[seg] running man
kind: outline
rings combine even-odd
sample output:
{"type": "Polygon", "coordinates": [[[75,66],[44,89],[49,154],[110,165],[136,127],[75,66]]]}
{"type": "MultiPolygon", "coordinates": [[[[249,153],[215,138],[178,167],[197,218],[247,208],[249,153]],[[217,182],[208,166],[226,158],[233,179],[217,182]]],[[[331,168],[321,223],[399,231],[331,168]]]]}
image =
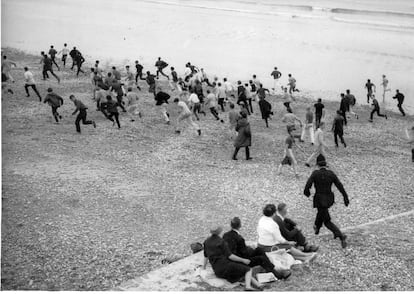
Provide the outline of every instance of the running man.
{"type": "MultiPolygon", "coordinates": [[[[126,75],[125,80],[127,87],[131,87],[133,86],[135,82],[135,78],[133,73],[130,70],[130,66],[128,65],[124,68],[126,68],[126,75]]],[[[137,85],[138,90],[141,90],[139,86],[137,85]]]]}
{"type": "Polygon", "coordinates": [[[143,67],[139,62],[137,59],[135,62],[136,73],[135,78],[135,80],[138,87],[138,78],[140,78],[140,80],[145,80],[142,75],[143,75],[143,67]]]}
{"type": "Polygon", "coordinates": [[[288,74],[288,82],[289,90],[289,94],[292,94],[294,92],[299,92],[298,88],[297,90],[296,87],[296,79],[290,74],[288,74]]]}
{"type": "Polygon", "coordinates": [[[305,164],[308,167],[310,167],[310,163],[318,156],[321,155],[326,156],[326,151],[324,150],[328,148],[324,140],[324,134],[323,129],[324,131],[325,123],[321,121],[315,133],[315,143],[316,149],[308,159],[305,164]]]}
{"type": "Polygon", "coordinates": [[[149,93],[153,93],[154,97],[156,96],[156,86],[155,75],[153,75],[149,72],[151,71],[147,71],[146,75],[147,73],[146,81],[149,87],[149,93]]]}
{"type": "Polygon", "coordinates": [[[95,129],[96,125],[95,121],[87,120],[87,109],[88,109],[80,100],[76,99],[74,95],[70,95],[70,99],[74,104],[76,108],[72,115],[78,114],[75,121],[76,129],[77,133],[81,133],[80,122],[82,121],[83,124],[86,125],[92,124],[95,129]]]}
{"type": "Polygon", "coordinates": [[[58,70],[59,72],[60,70],[60,69],[57,63],[56,62],[55,57],[56,59],[57,52],[53,45],[51,45],[50,48],[49,52],[48,52],[52,61],[53,64],[55,64],[58,70]]]}
{"type": "Polygon", "coordinates": [[[6,75],[8,80],[10,80],[13,84],[15,81],[10,72],[11,72],[11,70],[12,66],[17,67],[17,65],[14,61],[8,60],[6,55],[4,55],[2,61],[1,68],[2,66],[2,73],[6,75]]]}
{"type": "Polygon", "coordinates": [[[25,96],[30,97],[30,95],[28,89],[30,86],[35,93],[36,93],[39,98],[40,103],[42,100],[42,98],[38,91],[36,87],[36,84],[33,75],[29,70],[28,67],[24,67],[25,72],[24,75],[25,81],[25,85],[24,87],[27,95],[25,96]]]}
{"type": "Polygon", "coordinates": [[[382,75],[382,82],[381,84],[383,88],[383,105],[385,102],[385,96],[386,92],[390,91],[392,90],[388,88],[389,81],[388,80],[386,77],[386,75],[382,75]]]}
{"type": "Polygon", "coordinates": [[[372,95],[373,103],[372,102],[373,109],[370,115],[370,122],[373,122],[373,117],[374,113],[378,113],[376,114],[380,117],[386,117],[384,118],[388,119],[387,115],[381,114],[380,111],[380,107],[378,102],[374,95],[372,95]]]}
{"type": "Polygon", "coordinates": [[[350,103],[347,96],[346,97],[344,93],[341,93],[340,109],[338,110],[340,110],[343,117],[345,126],[347,125],[347,120],[346,113],[349,111],[350,107],[350,103]]]}
{"type": "Polygon", "coordinates": [[[201,130],[197,123],[195,123],[192,119],[191,112],[187,105],[184,101],[180,101],[178,98],[174,98],[174,103],[179,107],[181,111],[177,119],[177,128],[175,132],[179,135],[182,131],[179,128],[181,122],[183,121],[188,125],[196,129],[199,136],[201,135],[201,130]]]}
{"type": "Polygon", "coordinates": [[[286,123],[286,127],[288,131],[293,137],[298,138],[300,142],[303,142],[302,138],[301,140],[301,135],[297,134],[294,135],[293,132],[296,128],[295,123],[296,121],[299,122],[300,127],[302,128],[303,125],[301,120],[294,114],[292,113],[290,109],[289,109],[287,113],[283,116],[282,121],[282,122],[286,123]]]}
{"type": "Polygon", "coordinates": [[[297,162],[293,153],[293,152],[292,148],[295,143],[294,137],[292,134],[290,129],[288,128],[287,133],[288,131],[288,136],[285,140],[285,146],[283,159],[278,168],[277,174],[281,175],[282,171],[282,167],[285,165],[292,165],[296,178],[299,178],[299,175],[297,171],[297,162]]]}
{"type": "Polygon", "coordinates": [[[52,110],[52,114],[57,124],[59,123],[59,119],[62,119],[62,117],[57,111],[58,108],[63,105],[63,98],[60,96],[54,93],[52,88],[48,88],[47,93],[48,91],[48,93],[45,98],[44,103],[48,103],[51,106],[52,110]]]}
{"type": "Polygon", "coordinates": [[[229,99],[233,93],[234,89],[234,87],[232,83],[227,80],[227,78],[223,78],[223,84],[225,88],[226,94],[226,98],[229,99]]]}
{"type": "Polygon", "coordinates": [[[273,77],[274,81],[273,87],[272,89],[275,94],[277,88],[278,88],[279,83],[279,79],[280,79],[282,75],[280,71],[279,72],[277,67],[274,67],[274,69],[270,75],[273,77]]]}
{"type": "Polygon", "coordinates": [[[132,91],[132,87],[130,87],[126,90],[128,91],[126,95],[127,99],[127,111],[129,116],[131,120],[131,122],[134,122],[135,120],[136,115],[138,115],[140,119],[142,117],[141,113],[139,110],[138,105],[138,101],[139,99],[138,94],[132,91]]]}
{"type": "Polygon", "coordinates": [[[304,126],[302,129],[301,139],[304,143],[305,136],[307,132],[309,135],[311,144],[314,145],[314,131],[313,122],[314,118],[313,114],[311,110],[311,107],[307,107],[306,109],[305,122],[304,126]]]}
{"type": "Polygon", "coordinates": [[[376,87],[375,84],[372,83],[370,79],[368,79],[366,85],[365,83],[365,87],[367,90],[367,101],[368,105],[371,97],[372,99],[373,93],[377,92],[376,91],[376,87]]]}
{"type": "Polygon", "coordinates": [[[192,89],[190,92],[191,93],[188,99],[188,102],[190,106],[190,110],[191,108],[198,122],[200,120],[198,114],[201,110],[201,104],[198,96],[194,92],[192,89]]]}
{"type": "Polygon", "coordinates": [[[76,63],[75,62],[76,57],[80,52],[75,48],[77,47],[73,47],[73,48],[69,53],[70,57],[71,55],[72,61],[72,65],[71,69],[72,71],[76,63]]]}
{"type": "Polygon", "coordinates": [[[77,53],[74,59],[75,64],[77,67],[77,72],[76,77],[77,75],[78,77],[80,72],[85,73],[81,68],[83,63],[85,62],[85,60],[81,53],[78,50],[77,53]]]}
{"type": "Polygon", "coordinates": [[[117,108],[118,106],[121,107],[121,104],[118,102],[113,100],[111,95],[107,95],[107,97],[106,110],[108,114],[107,118],[111,121],[113,122],[113,126],[115,125],[115,121],[116,123],[119,129],[121,128],[119,120],[119,113],[117,108]],[[115,117],[115,120],[112,118],[115,117]]]}
{"type": "Polygon", "coordinates": [[[358,116],[353,110],[356,104],[356,99],[354,95],[350,93],[350,91],[348,88],[346,91],[346,96],[349,102],[349,113],[353,115],[358,119],[358,116]]]}
{"type": "Polygon", "coordinates": [[[265,122],[267,128],[269,127],[268,123],[268,119],[269,119],[271,115],[273,115],[272,109],[272,105],[264,98],[263,98],[259,100],[259,107],[261,112],[262,118],[265,122]]]}
{"type": "Polygon", "coordinates": [[[270,91],[266,88],[264,88],[262,84],[259,84],[257,88],[257,91],[256,92],[259,99],[259,101],[266,98],[266,93],[267,91],[270,95],[270,91]]]}
{"type": "Polygon", "coordinates": [[[225,112],[224,104],[225,102],[226,96],[227,98],[225,86],[218,82],[217,86],[217,90],[218,104],[220,105],[222,112],[225,112]]]}
{"type": "Polygon", "coordinates": [[[167,63],[160,58],[162,57],[158,57],[158,59],[155,64],[155,67],[157,67],[156,76],[158,80],[160,72],[161,74],[161,75],[165,76],[169,81],[169,76],[163,72],[164,71],[162,70],[168,66],[168,63],[167,63]]]}
{"type": "Polygon", "coordinates": [[[393,98],[393,99],[397,99],[398,103],[398,107],[400,112],[401,112],[404,117],[405,115],[405,113],[402,107],[402,105],[404,101],[404,95],[402,93],[401,94],[397,88],[396,93],[396,94],[393,98]]]}
{"type": "Polygon", "coordinates": [[[40,62],[43,62],[43,80],[47,80],[45,79],[49,77],[48,74],[49,71],[57,80],[59,84],[60,83],[60,79],[53,71],[52,66],[53,64],[51,58],[50,58],[42,51],[41,53],[43,57],[42,61],[40,62]]]}
{"type": "MultiPolygon", "coordinates": [[[[206,103],[207,109],[208,107],[211,113],[216,119],[216,120],[220,120],[218,113],[216,109],[217,101],[216,95],[209,90],[207,90],[206,103]]],[[[223,122],[225,121],[221,120],[222,123],[225,123],[223,122]]]]}
{"type": "Polygon", "coordinates": [[[318,128],[320,123],[321,123],[323,115],[324,105],[323,103],[322,105],[322,99],[320,98],[319,97],[316,104],[314,104],[315,112],[315,120],[316,128],[318,128]]]}
{"type": "Polygon", "coordinates": [[[342,111],[340,110],[338,110],[334,119],[332,127],[332,130],[334,134],[334,139],[336,147],[337,148],[339,147],[338,142],[338,135],[341,141],[341,142],[344,146],[346,149],[347,146],[344,140],[343,135],[344,134],[343,129],[344,123],[344,119],[342,115],[342,111]]]}
{"type": "Polygon", "coordinates": [[[177,72],[176,72],[174,67],[171,67],[171,74],[172,80],[170,82],[170,86],[172,91],[178,90],[176,91],[181,92],[178,83],[179,79],[178,78],[177,72]]]}
{"type": "Polygon", "coordinates": [[[169,118],[170,116],[167,110],[167,106],[170,95],[162,91],[161,87],[159,87],[157,88],[158,92],[155,96],[156,104],[165,120],[168,125],[170,124],[170,120],[169,118]]]}
{"type": "Polygon", "coordinates": [[[126,112],[126,110],[123,105],[123,101],[122,101],[124,94],[124,92],[122,88],[122,85],[119,80],[115,79],[114,79],[111,86],[110,91],[111,92],[115,92],[117,100],[119,107],[123,110],[121,111],[126,112]]]}
{"type": "Polygon", "coordinates": [[[67,45],[68,44],[64,43],[64,46],[61,51],[59,51],[58,55],[61,54],[62,54],[62,59],[64,69],[65,68],[67,57],[69,53],[69,48],[68,50],[67,45]]]}

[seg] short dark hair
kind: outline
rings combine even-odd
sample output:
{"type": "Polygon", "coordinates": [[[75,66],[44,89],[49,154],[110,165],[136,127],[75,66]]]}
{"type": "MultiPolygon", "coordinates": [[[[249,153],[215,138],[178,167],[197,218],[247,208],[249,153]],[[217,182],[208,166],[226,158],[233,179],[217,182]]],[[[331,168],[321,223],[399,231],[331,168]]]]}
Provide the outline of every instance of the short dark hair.
{"type": "Polygon", "coordinates": [[[174,99],[174,103],[176,103],[180,101],[178,100],[180,99],[176,98],[174,99]]]}
{"type": "Polygon", "coordinates": [[[276,208],[274,204],[268,204],[264,207],[263,212],[263,214],[268,217],[269,217],[275,214],[276,210],[276,208]]]}
{"type": "Polygon", "coordinates": [[[277,209],[279,212],[285,209],[287,206],[285,203],[280,203],[279,205],[278,203],[277,209]]]}
{"type": "Polygon", "coordinates": [[[234,217],[231,221],[231,223],[230,224],[232,229],[236,229],[236,230],[240,228],[241,226],[241,219],[240,221],[239,217],[234,217]]]}

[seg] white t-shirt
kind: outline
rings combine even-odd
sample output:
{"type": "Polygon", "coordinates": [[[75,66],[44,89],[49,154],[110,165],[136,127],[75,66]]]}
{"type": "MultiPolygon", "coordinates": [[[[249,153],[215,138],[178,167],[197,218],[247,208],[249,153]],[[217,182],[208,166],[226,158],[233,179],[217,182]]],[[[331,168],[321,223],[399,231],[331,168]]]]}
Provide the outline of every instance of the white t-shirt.
{"type": "Polygon", "coordinates": [[[233,86],[229,81],[225,81],[227,82],[224,82],[225,90],[226,91],[233,91],[233,86]]]}
{"type": "Polygon", "coordinates": [[[200,101],[198,97],[195,93],[193,93],[189,96],[188,101],[188,102],[192,104],[199,103],[200,103],[200,101]]]}
{"type": "Polygon", "coordinates": [[[30,85],[34,85],[35,83],[35,81],[33,75],[30,71],[26,71],[24,74],[24,79],[25,77],[26,84],[30,85]]]}
{"type": "Polygon", "coordinates": [[[218,90],[217,97],[220,98],[226,98],[226,90],[224,86],[223,85],[219,87],[218,86],[218,90]]]}
{"type": "Polygon", "coordinates": [[[177,105],[178,105],[179,108],[180,106],[181,111],[182,109],[181,115],[190,114],[191,114],[191,112],[187,105],[184,101],[179,101],[177,105]]]}
{"type": "Polygon", "coordinates": [[[208,108],[216,107],[216,97],[213,93],[209,93],[206,98],[206,104],[208,108]]]}
{"type": "Polygon", "coordinates": [[[265,246],[272,246],[283,243],[287,243],[287,241],[281,234],[278,224],[274,221],[272,217],[262,216],[259,221],[258,224],[257,228],[258,238],[258,243],[265,246]]]}
{"type": "Polygon", "coordinates": [[[63,56],[64,55],[68,55],[69,53],[69,49],[65,47],[61,50],[63,56]]]}
{"type": "Polygon", "coordinates": [[[137,104],[137,103],[139,99],[138,94],[134,92],[130,91],[132,92],[127,92],[126,96],[129,102],[129,105],[133,105],[137,104]]]}

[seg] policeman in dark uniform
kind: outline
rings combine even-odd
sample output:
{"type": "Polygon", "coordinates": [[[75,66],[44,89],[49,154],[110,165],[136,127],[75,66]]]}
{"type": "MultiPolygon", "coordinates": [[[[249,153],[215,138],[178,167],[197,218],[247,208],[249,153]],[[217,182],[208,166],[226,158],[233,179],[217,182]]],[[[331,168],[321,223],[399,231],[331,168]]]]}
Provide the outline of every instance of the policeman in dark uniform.
{"type": "Polygon", "coordinates": [[[343,195],[345,207],[349,205],[349,201],[348,196],[342,184],[339,180],[335,173],[327,169],[325,157],[322,155],[317,156],[317,164],[320,168],[313,172],[307,182],[303,193],[308,197],[310,196],[310,188],[314,185],[316,190],[314,196],[313,203],[314,207],[318,210],[314,225],[315,235],[319,234],[319,231],[323,224],[331,231],[334,233],[334,238],[340,238],[342,247],[346,248],[347,245],[346,240],[347,236],[340,231],[340,230],[331,220],[329,212],[329,208],[334,204],[334,195],[331,189],[333,183],[343,195]]]}

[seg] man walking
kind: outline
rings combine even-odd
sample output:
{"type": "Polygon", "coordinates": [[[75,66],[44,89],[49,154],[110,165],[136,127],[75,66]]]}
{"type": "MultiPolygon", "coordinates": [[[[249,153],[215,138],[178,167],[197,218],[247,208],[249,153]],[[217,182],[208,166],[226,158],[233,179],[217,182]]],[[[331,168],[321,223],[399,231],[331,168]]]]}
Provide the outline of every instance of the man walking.
{"type": "Polygon", "coordinates": [[[28,98],[30,95],[28,89],[30,86],[39,98],[40,103],[42,100],[42,98],[38,91],[36,87],[35,81],[33,75],[29,70],[27,66],[23,69],[25,70],[24,76],[25,80],[25,85],[24,87],[28,98]]]}
{"type": "Polygon", "coordinates": [[[341,193],[343,195],[345,206],[349,206],[349,201],[348,196],[342,184],[333,171],[327,169],[325,157],[323,155],[319,155],[317,159],[317,164],[320,168],[312,173],[306,184],[304,191],[304,195],[308,197],[311,195],[310,190],[313,184],[315,187],[315,192],[313,200],[313,204],[314,208],[317,208],[317,214],[314,225],[315,234],[318,235],[321,227],[324,225],[334,234],[334,239],[339,238],[341,242],[342,248],[346,248],[347,245],[346,240],[347,236],[341,232],[339,228],[332,222],[329,212],[329,208],[334,204],[334,195],[331,189],[333,183],[341,193]]]}
{"type": "Polygon", "coordinates": [[[344,140],[343,135],[344,132],[343,131],[344,119],[342,115],[342,111],[338,110],[333,122],[332,130],[334,134],[334,139],[336,147],[336,148],[340,147],[338,145],[338,135],[341,141],[341,142],[344,146],[346,149],[347,146],[344,140]]]}
{"type": "Polygon", "coordinates": [[[400,112],[401,112],[404,117],[405,115],[405,113],[402,107],[402,105],[404,101],[404,95],[402,93],[401,94],[397,88],[396,93],[396,94],[393,98],[393,99],[397,99],[398,103],[398,107],[400,112]]]}
{"type": "Polygon", "coordinates": [[[320,98],[319,97],[316,104],[314,104],[315,112],[315,120],[316,128],[318,128],[322,118],[323,114],[324,104],[322,104],[322,99],[320,98]]]}
{"type": "Polygon", "coordinates": [[[315,143],[316,149],[308,159],[305,164],[308,167],[310,167],[310,163],[319,155],[327,156],[326,155],[325,149],[328,147],[327,146],[324,140],[324,134],[323,129],[324,131],[325,123],[321,122],[318,127],[315,133],[315,143]]]}
{"type": "Polygon", "coordinates": [[[59,123],[59,119],[62,119],[62,117],[57,111],[58,108],[63,105],[63,98],[60,96],[54,93],[52,88],[48,88],[47,93],[48,91],[48,93],[45,98],[44,103],[48,103],[51,107],[52,109],[52,114],[55,119],[56,123],[59,123]]]}

